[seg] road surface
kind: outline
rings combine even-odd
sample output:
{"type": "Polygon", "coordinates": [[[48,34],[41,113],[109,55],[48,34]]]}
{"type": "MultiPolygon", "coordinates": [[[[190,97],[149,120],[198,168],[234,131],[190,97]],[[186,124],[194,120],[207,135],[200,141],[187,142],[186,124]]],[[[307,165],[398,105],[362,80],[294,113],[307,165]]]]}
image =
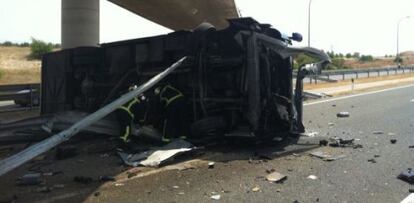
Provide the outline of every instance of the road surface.
{"type": "Polygon", "coordinates": [[[93,202],[107,201],[126,202],[212,202],[211,194],[220,194],[220,202],[375,202],[399,202],[409,194],[410,185],[396,178],[402,170],[414,167],[414,149],[409,149],[408,145],[414,145],[414,86],[407,87],[353,96],[325,101],[305,104],[305,124],[309,131],[315,131],[324,136],[338,136],[344,138],[355,138],[360,139],[359,143],[363,145],[363,149],[322,147],[314,150],[321,150],[336,154],[347,155],[342,159],[330,162],[326,162],[314,157],[308,156],[306,151],[298,156],[289,155],[265,162],[243,160],[236,157],[226,162],[217,163],[214,169],[201,168],[183,171],[168,171],[154,176],[150,176],[126,182],[124,186],[103,188],[99,197],[90,197],[86,200],[93,202]],[[288,176],[287,180],[280,184],[269,183],[260,176],[266,175],[266,169],[273,169],[288,176]],[[341,111],[350,111],[350,118],[337,118],[335,114],[341,111]],[[314,175],[319,178],[315,180],[308,179],[308,175],[314,175]],[[397,144],[391,144],[389,139],[397,139],[397,144]],[[381,131],[385,134],[373,134],[374,131],[381,131]],[[373,157],[377,163],[367,162],[373,157]],[[252,191],[254,187],[260,188],[257,192],[252,191]]]}
{"type": "MultiPolygon", "coordinates": [[[[15,187],[15,178],[27,173],[30,163],[0,178],[0,201],[15,199],[18,202],[36,201],[61,202],[218,202],[377,202],[399,202],[409,194],[410,185],[396,178],[402,170],[414,167],[414,150],[407,147],[414,144],[414,85],[373,92],[312,102],[305,104],[304,123],[309,132],[318,132],[320,136],[361,139],[355,142],[363,145],[363,148],[355,149],[350,147],[344,148],[322,147],[299,153],[282,156],[269,160],[259,157],[254,147],[230,148],[220,151],[208,151],[204,156],[217,163],[213,169],[203,166],[185,170],[169,170],[142,177],[132,177],[121,183],[115,182],[104,183],[97,181],[87,185],[72,182],[74,176],[80,175],[96,178],[102,175],[115,175],[125,173],[125,168],[119,165],[118,156],[104,153],[88,153],[64,160],[53,161],[51,165],[44,165],[42,170],[63,171],[61,175],[46,177],[46,186],[63,184],[64,188],[57,188],[49,192],[35,192],[40,186],[15,187]],[[337,155],[345,155],[345,158],[329,162],[309,156],[310,151],[322,151],[337,155]],[[263,178],[271,169],[287,175],[287,179],[282,183],[270,183],[263,178]],[[350,118],[337,118],[336,114],[341,111],[349,111],[350,118]],[[220,200],[211,200],[211,195],[220,195],[220,200]],[[308,179],[309,175],[317,176],[316,180],[308,179]],[[391,144],[389,139],[397,139],[396,144],[391,144]],[[373,131],[382,131],[384,134],[374,134],[373,131]],[[368,162],[369,159],[375,159],[376,163],[368,162]]],[[[77,146],[86,151],[97,151],[90,141],[84,141],[77,146]]],[[[48,157],[53,157],[52,151],[44,161],[48,162],[48,157]]]]}

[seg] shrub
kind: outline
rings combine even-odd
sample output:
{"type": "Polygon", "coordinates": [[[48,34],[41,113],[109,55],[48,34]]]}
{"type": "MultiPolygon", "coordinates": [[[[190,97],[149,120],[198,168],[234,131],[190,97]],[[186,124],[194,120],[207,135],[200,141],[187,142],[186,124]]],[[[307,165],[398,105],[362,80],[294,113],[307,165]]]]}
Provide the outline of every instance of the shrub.
{"type": "Polygon", "coordinates": [[[44,54],[52,51],[53,50],[53,46],[51,43],[47,43],[43,41],[32,38],[32,42],[30,46],[31,50],[30,58],[35,59],[41,59],[44,54]]]}
{"type": "Polygon", "coordinates": [[[370,55],[361,55],[361,58],[360,56],[359,61],[364,62],[370,62],[374,60],[372,56],[370,55]]]}
{"type": "Polygon", "coordinates": [[[298,68],[303,66],[307,64],[318,62],[318,60],[312,57],[308,56],[304,54],[301,54],[297,55],[294,59],[294,69],[298,69],[298,68]]]}
{"type": "Polygon", "coordinates": [[[352,54],[351,53],[347,53],[345,57],[348,58],[352,58],[352,54]]]}
{"type": "Polygon", "coordinates": [[[6,41],[1,44],[4,46],[11,46],[14,44],[10,41],[6,41]]]}

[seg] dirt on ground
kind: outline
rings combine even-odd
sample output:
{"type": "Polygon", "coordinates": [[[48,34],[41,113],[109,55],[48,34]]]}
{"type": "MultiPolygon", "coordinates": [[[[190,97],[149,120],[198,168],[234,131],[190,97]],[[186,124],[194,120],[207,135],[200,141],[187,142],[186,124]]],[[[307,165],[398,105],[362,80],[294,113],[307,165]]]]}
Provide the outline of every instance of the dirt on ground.
{"type": "MultiPolygon", "coordinates": [[[[396,64],[394,61],[395,57],[375,57],[373,61],[369,62],[362,62],[355,58],[345,59],[345,61],[344,65],[353,69],[357,69],[374,68],[383,67],[396,66],[396,64]]],[[[410,65],[414,64],[414,51],[408,51],[400,53],[400,57],[404,60],[403,61],[402,65],[410,65]]]]}
{"type": "Polygon", "coordinates": [[[28,57],[30,54],[30,47],[8,47],[0,46],[0,84],[13,84],[36,83],[40,83],[40,74],[41,60],[29,60],[28,57]]]}

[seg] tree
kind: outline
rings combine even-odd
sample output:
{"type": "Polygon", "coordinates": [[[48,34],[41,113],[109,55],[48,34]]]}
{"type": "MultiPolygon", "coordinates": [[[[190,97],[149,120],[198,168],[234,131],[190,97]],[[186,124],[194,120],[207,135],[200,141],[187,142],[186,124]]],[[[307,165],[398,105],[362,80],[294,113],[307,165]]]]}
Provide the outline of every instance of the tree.
{"type": "Polygon", "coordinates": [[[361,58],[360,56],[359,61],[364,62],[369,62],[373,61],[373,57],[370,55],[361,55],[361,58]]]}
{"type": "Polygon", "coordinates": [[[345,57],[348,58],[352,58],[352,54],[351,53],[347,53],[345,57]]]}
{"type": "Polygon", "coordinates": [[[35,59],[41,59],[44,54],[52,51],[53,49],[53,44],[44,42],[45,41],[38,40],[34,38],[32,38],[32,42],[30,46],[31,50],[30,58],[35,59]]]}
{"type": "Polygon", "coordinates": [[[353,57],[358,59],[359,57],[360,59],[360,53],[358,52],[354,52],[353,57]]]}

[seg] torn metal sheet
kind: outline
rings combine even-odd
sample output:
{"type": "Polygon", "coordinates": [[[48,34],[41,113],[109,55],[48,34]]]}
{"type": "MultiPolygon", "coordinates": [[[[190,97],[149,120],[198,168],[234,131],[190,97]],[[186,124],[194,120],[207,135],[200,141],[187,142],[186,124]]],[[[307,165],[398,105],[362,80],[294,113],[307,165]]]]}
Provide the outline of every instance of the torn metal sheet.
{"type": "Polygon", "coordinates": [[[148,81],[129,93],[123,95],[119,98],[109,104],[77,122],[69,128],[57,134],[50,137],[43,141],[31,146],[20,152],[12,156],[7,158],[0,161],[0,175],[3,175],[8,172],[30,160],[39,155],[68,140],[80,131],[106,116],[128,101],[141,94],[152,87],[182,64],[187,57],[183,57],[175,63],[157,75],[153,77],[148,81]]]}
{"type": "Polygon", "coordinates": [[[332,161],[337,160],[343,158],[347,157],[345,156],[347,155],[332,155],[328,153],[320,151],[317,151],[309,153],[311,156],[317,157],[325,161],[332,161]]]}
{"type": "Polygon", "coordinates": [[[140,165],[150,167],[157,167],[164,162],[182,153],[190,151],[194,149],[193,145],[186,141],[178,139],[160,148],[139,153],[135,154],[130,154],[122,152],[118,152],[120,157],[126,165],[133,166],[135,167],[140,165]]]}

